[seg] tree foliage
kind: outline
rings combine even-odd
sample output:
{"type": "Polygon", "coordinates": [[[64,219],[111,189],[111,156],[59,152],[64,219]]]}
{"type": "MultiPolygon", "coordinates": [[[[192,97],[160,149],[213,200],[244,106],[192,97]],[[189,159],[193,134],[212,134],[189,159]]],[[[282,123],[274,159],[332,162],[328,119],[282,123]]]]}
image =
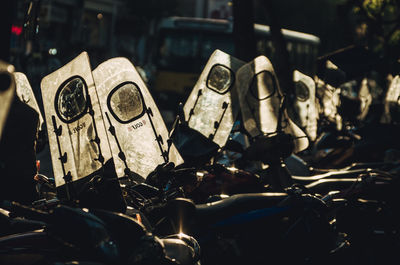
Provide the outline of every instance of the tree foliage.
{"type": "Polygon", "coordinates": [[[385,57],[391,57],[397,60],[400,56],[400,50],[398,47],[400,44],[400,0],[348,0],[346,4],[350,14],[356,16],[358,24],[356,33],[359,33],[359,41],[363,42],[376,52],[385,57]]]}
{"type": "MultiPolygon", "coordinates": [[[[346,13],[345,17],[337,15],[337,7],[347,0],[309,0],[305,1],[293,0],[269,0],[275,7],[275,11],[279,19],[282,28],[313,34],[319,37],[321,41],[319,52],[321,55],[352,44],[352,35],[348,26],[349,22],[346,13]]],[[[255,15],[256,23],[267,24],[271,24],[262,6],[266,0],[254,0],[256,11],[255,15]]]]}

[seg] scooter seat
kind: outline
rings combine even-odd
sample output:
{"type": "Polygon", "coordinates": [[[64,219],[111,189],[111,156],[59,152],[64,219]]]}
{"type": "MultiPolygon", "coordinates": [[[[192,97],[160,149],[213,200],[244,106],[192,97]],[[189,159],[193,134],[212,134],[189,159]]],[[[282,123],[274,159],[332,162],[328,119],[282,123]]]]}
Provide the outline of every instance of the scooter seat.
{"type": "Polygon", "coordinates": [[[203,223],[201,224],[210,223],[217,223],[229,218],[251,212],[255,215],[257,213],[266,216],[264,215],[272,214],[286,208],[278,204],[288,197],[288,193],[250,193],[248,194],[240,194],[234,195],[222,200],[210,203],[196,205],[196,221],[203,223]],[[264,213],[260,211],[265,210],[264,213]]]}
{"type": "Polygon", "coordinates": [[[294,181],[298,183],[303,184],[309,183],[320,180],[325,179],[336,178],[334,179],[351,178],[356,177],[363,173],[367,173],[370,169],[356,169],[352,170],[343,170],[331,171],[321,174],[314,175],[310,176],[291,176],[294,181]]]}

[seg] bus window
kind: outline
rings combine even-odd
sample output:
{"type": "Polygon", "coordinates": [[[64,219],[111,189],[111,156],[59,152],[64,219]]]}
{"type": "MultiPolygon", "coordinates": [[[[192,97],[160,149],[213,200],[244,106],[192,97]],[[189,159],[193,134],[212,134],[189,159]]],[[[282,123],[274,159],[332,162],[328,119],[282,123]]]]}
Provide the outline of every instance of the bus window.
{"type": "Polygon", "coordinates": [[[202,39],[200,47],[201,51],[201,58],[202,58],[204,62],[206,62],[214,51],[217,49],[229,54],[233,54],[234,53],[234,49],[233,40],[232,36],[227,34],[211,34],[207,32],[203,32],[202,35],[202,39]]]}
{"type": "Polygon", "coordinates": [[[312,61],[309,59],[312,58],[311,47],[309,44],[304,44],[304,66],[307,70],[308,69],[312,68],[312,61]]]}
{"type": "Polygon", "coordinates": [[[265,51],[264,55],[271,59],[275,57],[275,49],[273,44],[271,40],[266,40],[265,43],[266,43],[265,47],[265,51]]]}
{"type": "Polygon", "coordinates": [[[310,50],[310,45],[306,44],[304,44],[304,48],[305,54],[309,56],[310,54],[311,56],[310,52],[311,48],[310,50]]]}
{"type": "Polygon", "coordinates": [[[297,43],[296,48],[296,54],[300,54],[299,55],[303,53],[303,45],[301,43],[297,43]]]}
{"type": "Polygon", "coordinates": [[[256,39],[256,49],[257,55],[261,55],[265,54],[267,47],[266,48],[267,43],[266,45],[266,41],[265,39],[257,38],[256,39]]]}
{"type": "Polygon", "coordinates": [[[273,44],[271,40],[267,40],[266,43],[266,47],[271,50],[275,48],[274,47],[273,44]]]}
{"type": "Polygon", "coordinates": [[[287,50],[290,54],[293,49],[293,43],[289,41],[287,43],[287,50]]]}
{"type": "Polygon", "coordinates": [[[205,65],[209,57],[215,49],[219,49],[227,53],[232,54],[234,53],[234,48],[232,36],[228,34],[217,34],[209,32],[181,31],[172,31],[168,30],[163,32],[159,41],[160,45],[158,55],[156,59],[158,62],[158,66],[162,69],[167,69],[176,71],[201,73],[201,67],[205,65]]]}
{"type": "MultiPolygon", "coordinates": [[[[195,34],[188,33],[175,31],[165,32],[161,35],[163,36],[160,40],[160,44],[157,58],[158,66],[162,69],[180,70],[193,64],[193,60],[195,60],[198,56],[199,36],[195,34]]],[[[192,71],[190,68],[187,70],[192,71]]]]}
{"type": "Polygon", "coordinates": [[[262,40],[257,40],[256,43],[256,50],[258,54],[263,54],[264,50],[265,50],[265,46],[262,40]]]}

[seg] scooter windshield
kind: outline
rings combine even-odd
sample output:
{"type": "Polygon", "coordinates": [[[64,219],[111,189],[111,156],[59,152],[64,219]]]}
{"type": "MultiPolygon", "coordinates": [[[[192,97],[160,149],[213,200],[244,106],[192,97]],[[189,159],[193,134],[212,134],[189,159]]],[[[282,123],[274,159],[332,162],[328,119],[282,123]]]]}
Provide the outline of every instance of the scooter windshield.
{"type": "Polygon", "coordinates": [[[338,106],[340,106],[340,95],[341,89],[332,86],[326,83],[321,80],[318,80],[316,85],[317,93],[320,106],[321,107],[320,111],[320,115],[321,115],[331,122],[336,123],[338,129],[342,128],[342,119],[338,112],[338,106]]]}
{"type": "Polygon", "coordinates": [[[386,95],[384,102],[384,111],[383,116],[381,120],[385,123],[396,123],[400,122],[400,75],[396,75],[391,82],[387,92],[386,95]]]}
{"type": "Polygon", "coordinates": [[[362,80],[361,86],[358,95],[359,100],[360,98],[361,103],[360,110],[360,114],[358,117],[359,120],[364,120],[368,114],[369,108],[372,102],[372,95],[371,95],[367,78],[366,78],[362,80]]]}
{"type": "Polygon", "coordinates": [[[317,128],[318,110],[317,112],[315,93],[316,93],[314,80],[310,76],[305,75],[298,71],[294,71],[294,79],[295,93],[293,101],[288,107],[288,112],[290,116],[297,125],[304,131],[305,131],[308,137],[312,141],[316,140],[317,133],[317,128]]]}
{"type": "Polygon", "coordinates": [[[246,130],[252,137],[256,137],[260,135],[272,136],[278,134],[278,121],[284,132],[293,136],[295,147],[295,153],[304,150],[308,145],[308,141],[304,133],[288,116],[286,110],[283,110],[281,119],[279,122],[279,116],[282,100],[282,94],[280,90],[279,84],[272,65],[266,56],[259,56],[249,63],[241,67],[236,74],[238,92],[243,122],[246,130]]]}
{"type": "Polygon", "coordinates": [[[142,180],[160,164],[167,162],[173,162],[178,165],[184,162],[174,145],[169,146],[168,141],[169,137],[167,129],[158,108],[155,103],[148,89],[135,68],[129,60],[125,58],[113,58],[99,65],[93,72],[94,81],[95,81],[109,141],[114,159],[118,178],[133,173],[142,177],[142,180]]]}
{"type": "Polygon", "coordinates": [[[39,128],[41,128],[44,122],[44,120],[32,88],[25,74],[20,72],[15,72],[14,74],[16,86],[16,91],[17,95],[22,102],[26,104],[32,108],[38,113],[39,117],[39,128]]]}
{"type": "Polygon", "coordinates": [[[9,110],[15,94],[15,81],[13,73],[15,68],[11,65],[4,62],[0,61],[0,116],[0,140],[9,110]]]}
{"type": "Polygon", "coordinates": [[[279,110],[281,102],[281,97],[279,93],[276,85],[276,81],[271,73],[267,71],[262,71],[255,74],[251,82],[249,90],[246,97],[246,103],[254,110],[252,113],[256,123],[260,125],[259,129],[265,134],[272,134],[276,133],[277,127],[277,119],[279,114],[279,110]]]}
{"type": "Polygon", "coordinates": [[[102,117],[94,82],[91,71],[89,59],[87,53],[83,52],[77,57],[61,68],[42,79],[41,86],[43,102],[47,127],[55,181],[57,187],[65,184],[67,180],[76,181],[85,177],[97,171],[102,168],[105,162],[111,159],[111,153],[102,117]]]}
{"type": "Polygon", "coordinates": [[[235,72],[245,63],[219,50],[215,50],[203,70],[196,84],[188,98],[184,106],[184,110],[185,118],[188,123],[189,127],[199,132],[221,147],[225,145],[239,110],[239,104],[237,94],[235,87],[235,72]]]}

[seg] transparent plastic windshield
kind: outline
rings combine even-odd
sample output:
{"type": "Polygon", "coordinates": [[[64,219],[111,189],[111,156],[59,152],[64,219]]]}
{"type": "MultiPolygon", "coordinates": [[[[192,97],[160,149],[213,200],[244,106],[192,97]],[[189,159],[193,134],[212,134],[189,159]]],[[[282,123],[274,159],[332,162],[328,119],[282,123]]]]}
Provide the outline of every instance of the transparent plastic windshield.
{"type": "Polygon", "coordinates": [[[168,131],[150,92],[132,63],[126,58],[119,57],[108,60],[99,65],[93,72],[93,77],[95,81],[98,95],[111,149],[118,177],[122,177],[130,174],[135,175],[138,179],[143,181],[157,166],[168,161],[173,162],[178,165],[184,162],[173,144],[168,148],[168,131]]]}
{"type": "Polygon", "coordinates": [[[196,84],[188,98],[184,106],[185,118],[190,128],[199,132],[221,147],[225,145],[240,108],[236,89],[233,89],[236,83],[235,72],[245,63],[219,50],[215,50],[203,70],[196,84]]]}
{"type": "Polygon", "coordinates": [[[361,103],[360,110],[360,114],[358,117],[358,119],[363,120],[365,119],[369,111],[369,108],[372,102],[372,95],[371,95],[367,78],[366,78],[361,82],[361,86],[358,95],[359,100],[360,98],[361,103]]]}
{"type": "MultiPolygon", "coordinates": [[[[321,109],[320,110],[320,115],[322,115],[330,121],[335,123],[342,119],[338,113],[338,107],[340,104],[340,96],[341,90],[340,88],[336,88],[328,84],[323,82],[322,80],[318,80],[316,86],[318,96],[321,109]]],[[[338,128],[341,127],[341,124],[337,124],[338,128]]]]}
{"type": "Polygon", "coordinates": [[[289,117],[286,110],[280,110],[282,101],[282,94],[280,90],[278,81],[271,63],[266,56],[259,56],[251,62],[241,67],[236,74],[237,87],[244,126],[247,131],[252,137],[256,137],[260,135],[272,136],[278,134],[278,123],[280,122],[283,131],[288,134],[292,135],[295,140],[295,153],[307,148],[308,142],[306,135],[289,117]],[[279,116],[280,111],[283,113],[280,121],[279,116]]]}
{"type": "Polygon", "coordinates": [[[253,109],[252,114],[255,120],[263,134],[275,134],[277,130],[278,122],[279,109],[281,104],[281,97],[278,92],[275,79],[271,72],[266,71],[262,71],[254,75],[249,89],[249,93],[247,93],[246,100],[247,104],[253,109]]]}
{"type": "Polygon", "coordinates": [[[288,107],[288,112],[291,118],[307,135],[310,140],[313,141],[317,138],[317,127],[318,111],[316,106],[315,97],[316,90],[315,89],[315,83],[313,79],[309,76],[305,75],[298,71],[294,71],[294,77],[295,93],[293,102],[288,107]]]}
{"type": "Polygon", "coordinates": [[[398,75],[393,78],[393,79],[388,89],[384,102],[384,112],[381,121],[385,123],[396,123],[400,122],[400,76],[398,75]]]}
{"type": "Polygon", "coordinates": [[[41,128],[44,121],[43,117],[31,86],[25,74],[20,72],[15,72],[14,74],[16,86],[16,91],[17,95],[23,103],[27,104],[28,105],[35,110],[39,115],[39,128],[41,128]]]}
{"type": "Polygon", "coordinates": [[[92,76],[88,54],[84,52],[56,71],[43,78],[41,84],[42,95],[51,154],[55,181],[57,187],[65,184],[69,178],[74,181],[84,178],[97,171],[103,167],[105,163],[111,159],[111,152],[106,133],[95,86],[92,76]]]}

